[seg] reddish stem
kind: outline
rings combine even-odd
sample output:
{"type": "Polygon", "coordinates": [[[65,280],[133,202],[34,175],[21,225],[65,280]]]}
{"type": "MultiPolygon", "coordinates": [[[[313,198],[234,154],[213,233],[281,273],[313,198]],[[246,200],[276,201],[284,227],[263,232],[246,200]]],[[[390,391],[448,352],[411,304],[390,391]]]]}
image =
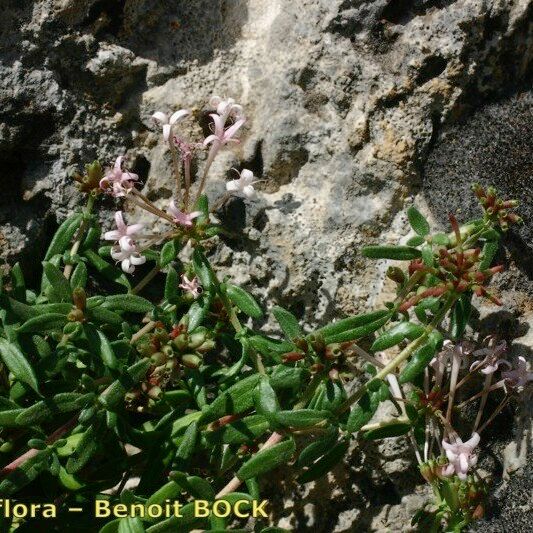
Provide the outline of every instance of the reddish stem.
{"type": "MultiPolygon", "coordinates": [[[[4,467],[0,472],[0,478],[7,476],[27,460],[37,455],[40,450],[32,448],[4,467]]],[[[49,445],[52,444],[58,440],[66,433],[76,425],[79,415],[78,414],[48,436],[45,442],[49,445]]]]}

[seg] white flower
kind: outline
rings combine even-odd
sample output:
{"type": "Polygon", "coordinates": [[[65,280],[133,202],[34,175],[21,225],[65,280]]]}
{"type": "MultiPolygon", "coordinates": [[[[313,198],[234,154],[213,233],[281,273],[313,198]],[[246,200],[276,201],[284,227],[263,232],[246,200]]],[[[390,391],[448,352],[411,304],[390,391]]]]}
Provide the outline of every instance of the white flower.
{"type": "Polygon", "coordinates": [[[115,197],[121,197],[129,193],[134,186],[134,181],[138,180],[138,176],[139,175],[122,170],[122,165],[124,158],[123,156],[118,156],[113,167],[108,169],[107,172],[100,181],[99,186],[105,192],[115,197]]]}
{"type": "Polygon", "coordinates": [[[174,220],[176,224],[186,227],[193,227],[193,220],[203,213],[200,211],[196,211],[189,213],[184,212],[179,209],[175,203],[173,199],[169,205],[168,212],[174,220]]]}
{"type": "Polygon", "coordinates": [[[216,109],[216,112],[223,118],[224,122],[230,117],[232,117],[237,120],[243,118],[243,110],[242,106],[236,103],[234,99],[230,98],[226,99],[225,100],[218,96],[213,96],[209,102],[210,106],[216,109]]]}
{"type": "Polygon", "coordinates": [[[232,180],[226,183],[226,187],[227,191],[234,195],[238,197],[250,199],[254,199],[256,196],[256,192],[253,186],[258,180],[255,180],[253,172],[247,169],[243,169],[240,174],[240,179],[232,180]]]}
{"type": "Polygon", "coordinates": [[[511,370],[502,372],[502,376],[505,380],[508,385],[515,388],[524,387],[528,382],[533,381],[533,372],[528,372],[527,367],[526,359],[519,355],[516,369],[511,370]]]}
{"type": "Polygon", "coordinates": [[[117,245],[113,246],[111,250],[111,257],[116,261],[121,263],[121,267],[124,272],[130,274],[134,272],[136,266],[146,263],[146,258],[140,254],[136,245],[131,237],[125,236],[120,238],[117,245]]]}
{"type": "Polygon", "coordinates": [[[476,448],[480,441],[480,435],[477,433],[473,433],[470,439],[463,443],[461,439],[457,437],[456,441],[453,445],[445,440],[442,441],[442,445],[445,450],[449,463],[443,470],[443,474],[447,476],[451,475],[455,472],[460,479],[466,479],[469,468],[473,466],[477,463],[477,456],[472,452],[476,448]]]}
{"type": "Polygon", "coordinates": [[[179,287],[190,293],[195,300],[201,293],[203,288],[199,285],[199,281],[196,276],[189,280],[185,274],[182,274],[181,279],[181,283],[179,287]]]}
{"type": "Polygon", "coordinates": [[[181,109],[172,114],[169,118],[167,114],[161,112],[157,112],[152,115],[152,118],[159,122],[162,126],[163,132],[163,137],[165,141],[168,141],[170,137],[173,125],[181,121],[186,117],[190,115],[190,111],[185,109],[181,109]]]}
{"type": "Polygon", "coordinates": [[[483,374],[487,375],[495,373],[502,364],[510,368],[513,366],[505,359],[500,357],[507,349],[506,341],[503,341],[497,345],[484,348],[475,351],[473,355],[477,357],[484,357],[480,360],[474,361],[470,367],[470,371],[478,370],[483,374]]]}
{"type": "Polygon", "coordinates": [[[109,231],[104,234],[104,239],[112,241],[119,241],[123,237],[129,237],[132,239],[134,239],[139,231],[144,227],[143,224],[136,224],[128,225],[124,222],[123,215],[121,211],[117,211],[115,214],[115,221],[117,228],[116,230],[109,231]]]}

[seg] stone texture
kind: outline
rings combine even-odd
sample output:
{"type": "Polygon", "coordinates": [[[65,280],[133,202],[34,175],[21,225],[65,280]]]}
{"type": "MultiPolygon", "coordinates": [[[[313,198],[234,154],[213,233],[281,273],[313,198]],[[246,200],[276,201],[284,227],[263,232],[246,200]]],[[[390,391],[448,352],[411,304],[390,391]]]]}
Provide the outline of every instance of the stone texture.
{"type": "MultiPolygon", "coordinates": [[[[245,106],[249,119],[237,150],[225,153],[214,167],[208,193],[218,195],[232,167],[251,169],[264,180],[260,200],[247,205],[234,200],[220,214],[240,236],[220,243],[211,251],[218,266],[261,298],[288,307],[309,325],[380,303],[386,264],[367,261],[357,252],[361,245],[383,239],[394,244],[407,231],[403,209],[414,201],[437,223],[445,223],[447,210],[458,208],[468,215],[472,206],[467,190],[471,180],[494,183],[523,201],[526,221],[531,218],[531,93],[521,92],[531,80],[531,0],[269,0],[107,0],[5,0],[0,21],[0,160],[3,190],[0,194],[0,244],[2,257],[31,264],[57,225],[79,201],[68,177],[84,163],[95,158],[108,162],[127,151],[130,168],[141,175],[148,196],[164,204],[173,193],[168,158],[149,117],[154,111],[193,107],[202,126],[186,126],[186,133],[200,137],[207,132],[205,101],[214,93],[234,97],[245,106]]],[[[403,475],[412,470],[408,452],[393,441],[386,450],[372,450],[361,474],[340,472],[346,483],[333,479],[310,493],[305,506],[298,494],[287,520],[299,530],[334,531],[370,530],[405,531],[417,480],[403,475]],[[383,471],[380,453],[394,454],[394,471],[383,471]],[[336,486],[338,504],[320,500],[336,486]]],[[[523,337],[531,320],[531,254],[533,225],[528,221],[524,227],[509,234],[500,255],[510,269],[497,285],[506,306],[500,310],[487,308],[481,326],[503,318],[523,351],[531,357],[531,337],[523,337]]],[[[360,464],[358,450],[350,465],[360,464]]]]}

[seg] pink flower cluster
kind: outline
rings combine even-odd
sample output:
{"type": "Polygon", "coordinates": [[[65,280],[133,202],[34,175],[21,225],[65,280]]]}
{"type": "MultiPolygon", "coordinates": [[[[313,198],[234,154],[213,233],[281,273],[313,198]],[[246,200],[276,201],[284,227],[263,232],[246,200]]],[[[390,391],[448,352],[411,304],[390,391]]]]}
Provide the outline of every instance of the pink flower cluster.
{"type": "Polygon", "coordinates": [[[118,156],[113,167],[108,169],[106,173],[100,182],[100,189],[114,197],[122,197],[127,195],[133,188],[135,184],[134,182],[138,180],[138,175],[133,173],[122,170],[122,166],[124,158],[123,156],[118,156]]]}
{"type": "MultiPolygon", "coordinates": [[[[203,176],[198,187],[197,199],[202,192],[209,167],[221,148],[226,144],[240,142],[234,136],[246,122],[242,107],[231,98],[225,99],[214,96],[209,103],[216,112],[209,114],[213,121],[214,131],[201,143],[189,142],[175,135],[174,127],[192,114],[189,109],[181,109],[169,115],[160,111],[153,113],[152,118],[160,124],[164,141],[170,144],[178,183],[178,200],[172,200],[166,212],[161,210],[134,188],[139,178],[138,175],[123,169],[124,156],[119,156],[112,167],[108,168],[100,183],[101,191],[116,198],[129,196],[136,204],[159,217],[182,228],[193,228],[195,220],[201,215],[201,211],[189,211],[190,188],[193,181],[191,175],[191,159],[195,150],[209,148],[203,176]],[[181,182],[179,178],[178,154],[182,161],[185,177],[185,193],[181,202],[181,182]]],[[[104,238],[116,242],[111,251],[112,258],[121,263],[123,271],[131,274],[137,265],[143,264],[146,260],[136,242],[137,234],[142,228],[141,224],[126,225],[121,211],[116,211],[115,218],[117,229],[106,233],[104,238]]],[[[252,171],[244,168],[237,179],[231,180],[226,184],[227,193],[246,199],[254,199],[256,195],[254,185],[257,181],[252,171]]],[[[183,282],[183,287],[194,295],[197,291],[190,284],[192,280],[183,282]]]]}
{"type": "Polygon", "coordinates": [[[464,442],[458,437],[456,437],[455,442],[451,443],[445,440],[442,441],[442,445],[446,453],[449,463],[443,470],[444,475],[449,476],[455,473],[460,479],[466,479],[469,468],[473,466],[477,463],[477,457],[473,452],[480,442],[480,436],[478,433],[474,433],[468,441],[464,442]]]}

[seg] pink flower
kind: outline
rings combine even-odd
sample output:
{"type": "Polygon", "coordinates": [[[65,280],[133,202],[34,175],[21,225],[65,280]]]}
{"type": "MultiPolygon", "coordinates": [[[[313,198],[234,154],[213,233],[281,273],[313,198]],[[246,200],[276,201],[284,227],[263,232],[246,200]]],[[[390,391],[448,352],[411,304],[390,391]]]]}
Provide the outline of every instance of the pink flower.
{"type": "Polygon", "coordinates": [[[116,230],[109,231],[104,234],[105,240],[115,241],[119,241],[122,237],[129,237],[130,239],[134,239],[139,231],[144,227],[143,224],[138,224],[128,225],[124,222],[123,215],[121,211],[117,211],[115,214],[115,221],[117,228],[116,230]]]}
{"type": "Polygon", "coordinates": [[[159,122],[162,126],[163,132],[163,137],[165,141],[168,141],[170,137],[173,125],[181,121],[186,117],[190,115],[190,111],[185,109],[181,109],[172,114],[169,118],[167,114],[161,112],[157,112],[152,115],[152,118],[159,122]]]}
{"type": "Polygon", "coordinates": [[[442,445],[446,453],[449,463],[443,470],[443,474],[447,476],[451,475],[455,472],[460,479],[466,479],[467,475],[468,469],[477,463],[477,456],[472,452],[476,448],[480,441],[480,435],[477,433],[473,433],[470,439],[463,443],[461,439],[457,437],[456,441],[453,445],[445,440],[442,441],[442,445]]]}
{"type": "Polygon", "coordinates": [[[168,212],[173,218],[176,224],[186,227],[192,227],[193,223],[193,220],[202,214],[200,211],[190,212],[192,213],[186,213],[179,210],[175,204],[174,200],[171,200],[169,207],[168,212]]]}
{"type": "Polygon", "coordinates": [[[474,361],[470,367],[470,372],[477,370],[486,375],[492,374],[497,371],[502,364],[510,368],[513,366],[507,360],[499,357],[501,355],[506,351],[507,347],[506,342],[502,341],[501,343],[493,347],[489,346],[489,347],[478,350],[473,353],[474,356],[485,356],[483,360],[474,361]]]}
{"type": "Polygon", "coordinates": [[[239,140],[233,138],[237,131],[242,127],[245,122],[244,118],[237,120],[233,125],[226,129],[224,129],[224,123],[223,118],[216,114],[210,114],[214,122],[215,128],[215,132],[204,140],[204,145],[208,145],[212,143],[213,147],[217,150],[222,146],[230,142],[239,142],[239,140]]]}
{"type": "Polygon", "coordinates": [[[181,283],[179,287],[190,293],[193,297],[195,299],[201,294],[202,288],[199,284],[197,277],[193,277],[190,281],[185,274],[182,274],[181,279],[181,283]]]}
{"type": "Polygon", "coordinates": [[[218,96],[214,96],[210,99],[209,104],[216,109],[216,112],[222,117],[224,124],[228,117],[232,117],[238,120],[239,119],[243,118],[243,109],[241,105],[235,103],[235,100],[231,98],[224,100],[218,96]]]}
{"type": "Polygon", "coordinates": [[[243,169],[240,174],[240,179],[232,180],[226,183],[226,187],[227,191],[233,194],[238,197],[250,199],[254,199],[256,196],[256,192],[253,186],[258,180],[254,180],[254,176],[253,172],[247,169],[243,169]]]}
{"type": "Polygon", "coordinates": [[[507,385],[516,388],[520,387],[524,387],[528,382],[533,381],[533,372],[528,372],[527,367],[526,359],[520,355],[518,358],[517,366],[515,369],[502,372],[502,376],[504,379],[507,385]]]}
{"type": "Polygon", "coordinates": [[[138,180],[138,175],[128,172],[122,171],[123,156],[118,156],[113,167],[114,168],[109,168],[106,174],[100,181],[99,186],[105,192],[110,194],[115,197],[125,196],[134,186],[134,181],[138,180]]]}
{"type": "Polygon", "coordinates": [[[117,245],[113,246],[111,250],[111,255],[114,260],[121,263],[121,267],[124,272],[130,274],[134,272],[136,266],[146,263],[146,258],[140,254],[134,241],[129,236],[125,236],[120,238],[117,245]]]}

